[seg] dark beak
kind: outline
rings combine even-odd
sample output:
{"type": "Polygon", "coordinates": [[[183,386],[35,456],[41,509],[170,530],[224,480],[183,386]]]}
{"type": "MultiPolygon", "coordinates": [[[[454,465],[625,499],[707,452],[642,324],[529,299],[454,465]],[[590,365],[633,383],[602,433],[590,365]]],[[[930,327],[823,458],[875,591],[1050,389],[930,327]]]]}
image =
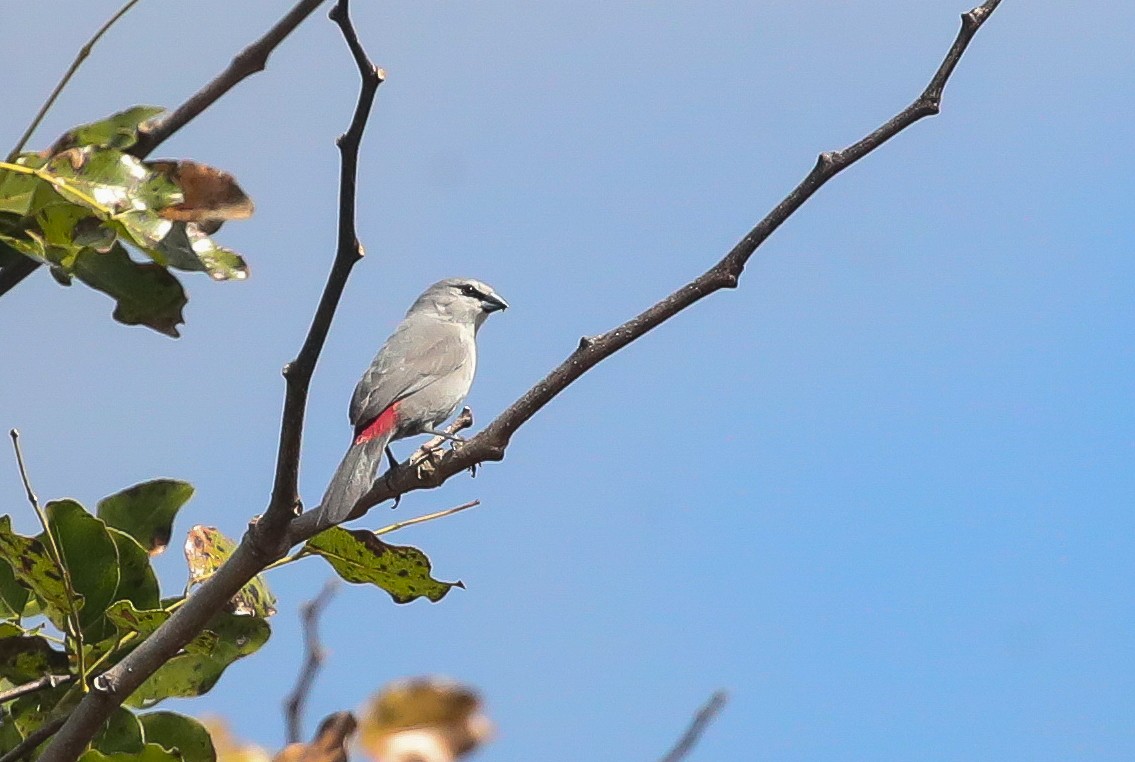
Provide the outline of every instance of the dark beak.
{"type": "Polygon", "coordinates": [[[508,308],[508,303],[502,298],[494,292],[483,297],[482,304],[483,310],[487,313],[503,310],[508,308]]]}

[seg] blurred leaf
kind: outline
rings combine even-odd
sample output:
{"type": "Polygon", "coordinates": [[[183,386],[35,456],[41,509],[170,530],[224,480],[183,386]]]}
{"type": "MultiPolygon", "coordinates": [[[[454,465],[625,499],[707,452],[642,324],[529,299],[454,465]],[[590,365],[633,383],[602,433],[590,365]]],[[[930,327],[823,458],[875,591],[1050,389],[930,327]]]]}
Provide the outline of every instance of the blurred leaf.
{"type": "Polygon", "coordinates": [[[184,323],[183,310],[187,299],[180,283],[167,269],[155,263],[137,263],[132,260],[121,245],[115,245],[108,253],[100,253],[87,249],[80,253],[74,264],[74,275],[88,285],[114,298],[117,304],[112,317],[119,322],[128,325],[144,325],[173,338],[180,336],[176,326],[184,323]]]}
{"type": "MultiPolygon", "coordinates": [[[[185,554],[189,568],[191,585],[202,582],[214,573],[235,550],[236,544],[213,527],[197,525],[190,529],[185,545],[185,554]]],[[[275,613],[275,600],[262,577],[258,575],[235,595],[230,604],[231,613],[268,617],[275,613]]]]}
{"type": "Polygon", "coordinates": [[[11,621],[0,621],[0,639],[2,639],[24,635],[28,632],[22,627],[11,621]]]}
{"type": "Polygon", "coordinates": [[[113,527],[106,527],[115,545],[118,557],[119,582],[112,600],[119,601],[129,601],[139,608],[146,609],[158,607],[160,596],[159,585],[148,555],[133,537],[113,527]]]}
{"type": "Polygon", "coordinates": [[[492,735],[492,724],[481,711],[481,701],[472,689],[447,680],[435,678],[421,678],[391,684],[370,700],[361,718],[359,745],[370,758],[376,761],[394,759],[434,759],[438,754],[427,754],[426,750],[442,749],[445,753],[444,759],[455,759],[472,751],[492,735]]]}
{"type": "Polygon", "coordinates": [[[243,742],[233,736],[226,722],[219,718],[205,718],[202,723],[208,731],[216,750],[217,762],[270,762],[270,757],[266,750],[254,744],[243,742]]]}
{"type": "Polygon", "coordinates": [[[350,530],[339,527],[333,527],[315,536],[305,544],[304,550],[324,557],[342,579],[348,582],[373,584],[388,592],[396,603],[406,603],[420,597],[426,597],[435,602],[440,601],[453,586],[464,587],[460,582],[450,583],[438,581],[430,577],[431,565],[424,552],[412,547],[390,545],[381,541],[374,533],[367,530],[350,530]]]}
{"type": "Polygon", "coordinates": [[[143,748],[143,739],[142,728],[136,715],[126,708],[118,706],[91,742],[92,747],[105,754],[122,753],[136,754],[141,752],[143,748]]]}
{"type": "Polygon", "coordinates": [[[6,560],[0,557],[0,618],[7,619],[19,619],[22,615],[30,594],[28,589],[17,582],[12,568],[6,560]]]}
{"type": "Polygon", "coordinates": [[[183,201],[162,209],[160,214],[164,219],[188,222],[216,222],[250,217],[254,209],[252,201],[244,192],[231,174],[210,166],[187,160],[159,160],[147,162],[150,167],[180,188],[184,197],[183,201]]]}
{"type": "Polygon", "coordinates": [[[138,128],[146,121],[162,113],[165,109],[153,106],[135,106],[99,121],[73,128],[58,139],[52,149],[52,154],[76,146],[97,145],[125,149],[137,143],[138,128]]]}
{"type": "Polygon", "coordinates": [[[106,754],[96,749],[89,749],[78,758],[79,762],[181,762],[181,758],[177,755],[164,749],[159,744],[146,744],[139,753],[119,752],[106,754]]]}
{"type": "Polygon", "coordinates": [[[17,636],[3,638],[0,642],[0,676],[9,680],[14,684],[22,684],[39,678],[45,675],[66,673],[69,668],[67,655],[52,648],[47,640],[38,636],[17,636]]]}
{"type": "Polygon", "coordinates": [[[105,498],[98,503],[97,515],[109,525],[129,534],[152,555],[160,554],[169,543],[172,531],[172,525],[177,513],[193,494],[195,488],[187,482],[168,479],[158,479],[138,484],[105,498]]]}
{"type": "Polygon", "coordinates": [[[351,739],[357,727],[357,722],[353,714],[344,710],[333,714],[323,720],[312,742],[307,744],[303,743],[291,743],[277,754],[273,762],[346,762],[348,758],[348,750],[351,739]]]}
{"type": "Polygon", "coordinates": [[[12,531],[9,516],[0,516],[0,557],[7,561],[17,580],[29,588],[44,604],[43,612],[58,629],[66,631],[66,622],[69,609],[68,596],[60,568],[38,539],[18,535],[12,531]]]}
{"type": "Polygon", "coordinates": [[[170,751],[176,751],[184,762],[216,762],[216,752],[208,731],[200,722],[188,716],[166,711],[146,713],[139,717],[146,743],[155,743],[170,751]]]}
{"type": "Polygon", "coordinates": [[[106,608],[113,600],[118,588],[119,578],[117,549],[104,523],[89,513],[75,500],[66,499],[48,502],[45,508],[48,525],[57,542],[63,561],[69,572],[73,589],[85,601],[79,611],[80,628],[93,641],[101,640],[114,632],[106,618],[106,608]]]}

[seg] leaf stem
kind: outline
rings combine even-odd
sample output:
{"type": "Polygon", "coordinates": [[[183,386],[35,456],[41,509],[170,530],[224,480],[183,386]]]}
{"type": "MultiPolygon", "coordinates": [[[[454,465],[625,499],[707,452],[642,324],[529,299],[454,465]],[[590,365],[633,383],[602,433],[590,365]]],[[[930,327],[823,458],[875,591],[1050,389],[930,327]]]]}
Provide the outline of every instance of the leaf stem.
{"type": "MultiPolygon", "coordinates": [[[[44,531],[45,541],[57,566],[59,567],[68,598],[68,621],[70,633],[76,644],[74,650],[80,675],[86,676],[84,642],[79,620],[76,595],[69,570],[65,563],[57,541],[49,526],[47,517],[38,500],[31,486],[19,441],[20,433],[14,428],[9,431],[12,440],[19,471],[28,500],[40,521],[44,531]]],[[[82,691],[87,691],[86,683],[81,681],[82,691]]]]}

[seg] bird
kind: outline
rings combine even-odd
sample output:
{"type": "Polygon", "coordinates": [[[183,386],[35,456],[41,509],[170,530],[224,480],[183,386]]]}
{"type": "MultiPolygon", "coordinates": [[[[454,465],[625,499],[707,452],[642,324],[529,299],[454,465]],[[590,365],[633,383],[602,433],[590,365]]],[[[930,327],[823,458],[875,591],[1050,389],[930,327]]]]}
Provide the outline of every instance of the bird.
{"type": "Polygon", "coordinates": [[[358,500],[370,489],[382,459],[392,441],[423,434],[438,435],[450,439],[457,439],[437,429],[459,409],[471,388],[476,368],[476,334],[489,315],[510,306],[489,285],[476,279],[451,278],[432,284],[417,298],[377,354],[355,388],[349,408],[349,418],[354,430],[352,442],[325,491],[319,509],[327,520],[337,524],[347,519],[358,500]]]}

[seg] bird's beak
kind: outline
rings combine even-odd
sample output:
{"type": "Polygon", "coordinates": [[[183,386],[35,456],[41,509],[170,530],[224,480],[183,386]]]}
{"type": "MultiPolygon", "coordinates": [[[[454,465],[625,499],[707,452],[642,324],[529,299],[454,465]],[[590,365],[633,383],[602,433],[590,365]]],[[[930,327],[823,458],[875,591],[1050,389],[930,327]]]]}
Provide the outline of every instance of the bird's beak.
{"type": "Polygon", "coordinates": [[[483,310],[487,313],[507,309],[509,305],[506,301],[493,291],[482,299],[483,310]]]}

